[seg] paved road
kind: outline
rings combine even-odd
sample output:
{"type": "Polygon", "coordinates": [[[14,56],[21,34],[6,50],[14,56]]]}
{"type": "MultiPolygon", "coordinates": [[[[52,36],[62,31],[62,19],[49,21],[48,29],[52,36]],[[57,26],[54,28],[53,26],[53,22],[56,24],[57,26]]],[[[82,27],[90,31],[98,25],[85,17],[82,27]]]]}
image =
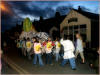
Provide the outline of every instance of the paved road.
{"type": "Polygon", "coordinates": [[[2,59],[2,72],[1,70],[2,74],[18,74],[18,72],[9,65],[4,61],[2,59]]]}
{"type": "Polygon", "coordinates": [[[12,67],[15,71],[16,72],[12,71],[11,70],[13,69],[6,68],[9,69],[7,73],[7,71],[4,71],[6,72],[2,74],[10,74],[8,73],[12,74],[19,74],[17,73],[26,74],[95,74],[96,73],[95,70],[90,68],[87,62],[85,63],[87,64],[80,64],[79,60],[78,62],[77,60],[77,70],[73,71],[75,70],[71,70],[69,63],[64,66],[66,67],[61,67],[60,64],[61,61],[60,60],[57,64],[53,59],[53,66],[49,65],[45,65],[44,67],[40,67],[39,65],[34,65],[32,64],[32,60],[28,60],[26,57],[22,57],[18,56],[18,53],[17,52],[13,50],[14,51],[10,51],[6,54],[7,55],[3,57],[6,58],[7,63],[9,60],[10,64],[13,64],[13,67],[12,67]]]}

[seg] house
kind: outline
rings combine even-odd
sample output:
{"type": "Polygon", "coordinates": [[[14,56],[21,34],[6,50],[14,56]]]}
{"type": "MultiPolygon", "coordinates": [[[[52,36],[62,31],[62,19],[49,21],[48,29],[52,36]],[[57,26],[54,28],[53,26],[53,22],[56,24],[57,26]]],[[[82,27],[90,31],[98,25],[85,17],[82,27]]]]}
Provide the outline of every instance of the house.
{"type": "Polygon", "coordinates": [[[64,19],[66,16],[67,15],[63,15],[61,16],[59,12],[56,12],[55,16],[51,18],[47,19],[43,19],[41,16],[39,21],[34,21],[33,24],[35,28],[38,32],[46,32],[47,33],[55,40],[56,37],[60,37],[60,24],[64,19]]]}
{"type": "Polygon", "coordinates": [[[99,47],[99,16],[100,15],[89,12],[83,11],[79,6],[78,10],[74,9],[71,10],[67,15],[63,21],[61,22],[60,27],[60,36],[63,37],[65,35],[72,37],[71,39],[74,41],[75,39],[75,35],[76,33],[80,33],[82,36],[84,42],[88,42],[89,43],[89,47],[91,47],[95,48],[99,47]]]}

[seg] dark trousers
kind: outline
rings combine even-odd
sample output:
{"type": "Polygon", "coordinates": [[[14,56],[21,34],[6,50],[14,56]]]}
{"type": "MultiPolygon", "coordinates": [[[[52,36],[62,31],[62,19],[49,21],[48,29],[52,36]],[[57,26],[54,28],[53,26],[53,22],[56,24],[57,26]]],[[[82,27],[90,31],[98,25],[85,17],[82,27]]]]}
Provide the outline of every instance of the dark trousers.
{"type": "Polygon", "coordinates": [[[18,48],[18,52],[19,56],[22,56],[22,52],[21,48],[18,48]]]}
{"type": "Polygon", "coordinates": [[[52,54],[51,53],[47,53],[46,56],[46,64],[52,64],[52,54]]]}

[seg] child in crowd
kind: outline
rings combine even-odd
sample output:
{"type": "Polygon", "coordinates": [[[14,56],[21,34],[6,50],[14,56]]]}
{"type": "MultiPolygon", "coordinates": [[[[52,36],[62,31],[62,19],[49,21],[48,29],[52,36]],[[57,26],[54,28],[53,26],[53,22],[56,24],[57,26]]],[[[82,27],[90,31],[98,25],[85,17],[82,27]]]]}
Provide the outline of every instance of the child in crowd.
{"type": "Polygon", "coordinates": [[[59,60],[60,56],[59,54],[61,46],[60,41],[59,43],[58,38],[56,38],[55,44],[55,48],[56,60],[57,62],[59,60]]]}
{"type": "Polygon", "coordinates": [[[52,49],[54,45],[54,44],[51,40],[51,38],[48,38],[48,41],[46,45],[46,64],[51,64],[52,66],[52,49]]]}
{"type": "Polygon", "coordinates": [[[32,48],[30,49],[32,49],[30,54],[32,54],[30,55],[34,54],[34,43],[36,40],[36,38],[34,36],[31,41],[32,45],[32,48]]]}
{"type": "Polygon", "coordinates": [[[44,65],[41,57],[41,46],[42,48],[40,41],[39,39],[39,42],[36,38],[36,41],[34,43],[34,51],[35,55],[33,60],[33,64],[36,65],[37,59],[38,57],[39,61],[39,65],[42,66],[44,65]]]}
{"type": "Polygon", "coordinates": [[[32,44],[29,38],[28,38],[26,42],[26,45],[28,58],[30,61],[31,57],[30,52],[32,48],[32,44]]]}
{"type": "Polygon", "coordinates": [[[22,39],[18,39],[17,44],[17,45],[19,56],[22,56],[22,39]]]}
{"type": "Polygon", "coordinates": [[[26,56],[26,40],[25,37],[22,41],[22,55],[26,56]]]}
{"type": "Polygon", "coordinates": [[[47,41],[43,41],[42,44],[42,53],[44,54],[46,51],[46,47],[47,41]]]}

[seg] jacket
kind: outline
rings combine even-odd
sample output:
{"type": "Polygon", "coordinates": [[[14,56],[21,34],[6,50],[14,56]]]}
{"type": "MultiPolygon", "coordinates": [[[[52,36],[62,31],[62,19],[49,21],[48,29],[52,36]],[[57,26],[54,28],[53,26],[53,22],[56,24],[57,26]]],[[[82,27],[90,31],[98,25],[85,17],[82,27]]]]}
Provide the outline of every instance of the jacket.
{"type": "Polygon", "coordinates": [[[61,39],[60,43],[63,45],[64,49],[64,54],[63,58],[66,59],[74,58],[75,57],[74,52],[75,48],[72,41],[70,40],[65,40],[61,39]]]}

